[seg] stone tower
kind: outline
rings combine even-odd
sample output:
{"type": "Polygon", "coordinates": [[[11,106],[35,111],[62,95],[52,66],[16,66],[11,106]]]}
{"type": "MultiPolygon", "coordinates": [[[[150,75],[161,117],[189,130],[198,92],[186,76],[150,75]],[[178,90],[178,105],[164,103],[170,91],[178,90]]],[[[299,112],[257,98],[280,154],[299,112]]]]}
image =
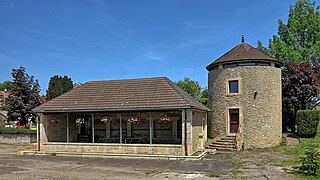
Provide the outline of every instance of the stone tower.
{"type": "Polygon", "coordinates": [[[281,140],[282,130],[281,70],[281,62],[259,51],[248,44],[244,43],[244,39],[242,36],[242,42],[225,54],[206,67],[209,72],[208,77],[208,93],[209,95],[208,104],[210,111],[208,121],[208,127],[209,137],[214,138],[225,136],[237,136],[238,146],[245,149],[271,147],[279,145],[281,140]]]}

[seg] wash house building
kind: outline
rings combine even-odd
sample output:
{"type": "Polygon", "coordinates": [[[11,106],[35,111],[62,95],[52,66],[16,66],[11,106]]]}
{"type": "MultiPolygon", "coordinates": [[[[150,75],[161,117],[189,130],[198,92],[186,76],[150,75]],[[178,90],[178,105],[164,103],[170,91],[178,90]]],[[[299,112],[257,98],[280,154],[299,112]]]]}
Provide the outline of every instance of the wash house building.
{"type": "Polygon", "coordinates": [[[282,133],[282,106],[281,69],[282,63],[279,61],[261,52],[244,42],[244,38],[242,38],[242,42],[206,67],[208,72],[208,106],[210,110],[208,120],[208,126],[209,137],[217,139],[217,143],[212,146],[219,148],[219,139],[224,139],[227,137],[236,137],[238,150],[243,148],[244,149],[272,147],[279,145],[281,141],[282,133]]]}
{"type": "Polygon", "coordinates": [[[164,77],[158,78],[151,78],[124,80],[98,81],[91,81],[56,98],[34,109],[34,111],[40,116],[39,133],[40,150],[46,152],[102,153],[129,154],[150,154],[173,155],[190,155],[196,151],[203,150],[207,139],[207,115],[208,109],[181,89],[175,83],[164,77]]]}

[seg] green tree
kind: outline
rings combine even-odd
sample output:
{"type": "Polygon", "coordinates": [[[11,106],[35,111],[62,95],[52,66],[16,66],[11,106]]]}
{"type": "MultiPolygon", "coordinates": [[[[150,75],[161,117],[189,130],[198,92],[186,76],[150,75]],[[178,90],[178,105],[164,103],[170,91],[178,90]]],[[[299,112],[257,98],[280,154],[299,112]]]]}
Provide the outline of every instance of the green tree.
{"type": "Polygon", "coordinates": [[[19,121],[21,125],[26,125],[29,120],[34,120],[36,116],[32,111],[32,109],[41,104],[40,95],[39,97],[40,87],[38,83],[38,80],[34,80],[34,76],[30,76],[26,73],[26,69],[24,67],[20,67],[20,68],[12,70],[13,83],[14,89],[11,91],[9,96],[5,103],[5,108],[8,112],[7,116],[9,121],[19,121]]]}
{"type": "Polygon", "coordinates": [[[73,88],[73,83],[71,79],[67,76],[60,76],[56,75],[52,77],[51,76],[49,83],[48,89],[46,95],[46,99],[49,100],[50,100],[59,96],[67,92],[73,88]]]}
{"type": "Polygon", "coordinates": [[[185,77],[184,79],[177,82],[176,83],[179,87],[185,91],[190,95],[196,99],[199,100],[200,97],[201,87],[199,84],[199,82],[192,80],[189,78],[185,77]]]}
{"type": "Polygon", "coordinates": [[[201,102],[203,104],[206,106],[207,106],[208,98],[208,91],[207,87],[202,88],[199,83],[200,82],[192,80],[189,78],[185,77],[184,79],[177,82],[176,83],[179,87],[185,91],[190,95],[201,102]]]}
{"type": "Polygon", "coordinates": [[[207,106],[208,102],[208,89],[209,88],[206,87],[202,88],[200,95],[200,97],[199,101],[206,106],[207,106]]]}
{"type": "Polygon", "coordinates": [[[295,5],[290,7],[288,20],[286,25],[282,20],[278,20],[279,25],[278,28],[278,35],[273,35],[272,39],[269,40],[269,47],[264,47],[260,40],[258,42],[258,50],[262,51],[274,57],[279,60],[284,61],[289,61],[297,63],[316,63],[320,62],[320,17],[319,6],[315,7],[315,2],[312,3],[308,0],[298,0],[295,5]]]}
{"type": "Polygon", "coordinates": [[[0,89],[1,91],[5,91],[9,92],[13,90],[14,88],[13,83],[10,81],[5,81],[2,83],[0,83],[0,89]]]}

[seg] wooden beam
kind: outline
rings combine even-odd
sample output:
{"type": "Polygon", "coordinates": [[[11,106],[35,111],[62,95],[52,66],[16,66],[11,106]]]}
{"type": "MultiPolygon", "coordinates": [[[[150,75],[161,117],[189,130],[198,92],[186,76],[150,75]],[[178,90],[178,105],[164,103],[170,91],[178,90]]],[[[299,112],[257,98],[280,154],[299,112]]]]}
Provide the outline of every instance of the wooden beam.
{"type": "Polygon", "coordinates": [[[120,113],[120,144],[122,144],[122,118],[120,113]]]}
{"type": "Polygon", "coordinates": [[[153,128],[152,127],[152,122],[153,124],[152,119],[151,112],[148,114],[150,115],[149,126],[149,131],[150,135],[149,133],[150,144],[152,144],[153,132],[152,133],[153,128]]]}
{"type": "Polygon", "coordinates": [[[95,139],[94,138],[95,134],[94,123],[94,114],[92,114],[92,142],[93,144],[95,139]]]}
{"type": "Polygon", "coordinates": [[[67,132],[67,143],[71,142],[70,141],[70,139],[69,135],[70,137],[69,132],[69,116],[67,113],[67,117],[65,118],[67,118],[66,123],[67,123],[67,127],[66,132],[67,130],[66,134],[67,132]]]}

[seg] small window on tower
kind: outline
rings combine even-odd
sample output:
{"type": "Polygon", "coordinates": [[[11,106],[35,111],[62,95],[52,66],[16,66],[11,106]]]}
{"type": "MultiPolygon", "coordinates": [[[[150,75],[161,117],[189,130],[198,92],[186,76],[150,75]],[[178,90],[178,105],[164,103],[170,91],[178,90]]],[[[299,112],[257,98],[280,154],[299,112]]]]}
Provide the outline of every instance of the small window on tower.
{"type": "Polygon", "coordinates": [[[230,94],[235,93],[239,93],[239,85],[238,80],[233,80],[229,81],[229,92],[230,94]]]}

